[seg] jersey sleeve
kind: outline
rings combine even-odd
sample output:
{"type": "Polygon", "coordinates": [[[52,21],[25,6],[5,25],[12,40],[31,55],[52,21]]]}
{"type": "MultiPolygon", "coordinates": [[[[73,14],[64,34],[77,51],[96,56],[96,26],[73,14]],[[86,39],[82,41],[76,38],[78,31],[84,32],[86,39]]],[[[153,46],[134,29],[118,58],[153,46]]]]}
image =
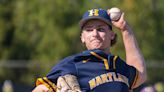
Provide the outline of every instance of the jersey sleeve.
{"type": "Polygon", "coordinates": [[[126,75],[128,79],[129,87],[129,89],[133,89],[136,84],[138,80],[138,75],[139,73],[135,67],[129,65],[124,61],[118,57],[117,60],[117,62],[118,66],[116,67],[120,67],[120,71],[122,71],[122,73],[126,75]]]}
{"type": "Polygon", "coordinates": [[[128,66],[129,80],[130,89],[133,89],[136,84],[138,80],[138,76],[139,72],[136,70],[137,69],[132,66],[126,65],[128,66]]]}
{"type": "Polygon", "coordinates": [[[56,81],[59,76],[63,76],[67,74],[71,74],[76,76],[77,74],[75,64],[72,62],[66,61],[64,62],[63,62],[53,67],[51,71],[47,74],[47,78],[52,81],[53,81],[54,83],[55,79],[56,81]]]}
{"type": "Polygon", "coordinates": [[[63,76],[67,74],[71,74],[76,76],[77,74],[75,65],[73,61],[71,60],[73,59],[68,58],[63,60],[60,62],[60,63],[53,67],[51,71],[47,74],[47,76],[42,78],[38,78],[36,82],[36,86],[41,85],[39,84],[44,84],[46,87],[50,89],[50,92],[55,92],[57,88],[56,85],[58,77],[63,76]]]}

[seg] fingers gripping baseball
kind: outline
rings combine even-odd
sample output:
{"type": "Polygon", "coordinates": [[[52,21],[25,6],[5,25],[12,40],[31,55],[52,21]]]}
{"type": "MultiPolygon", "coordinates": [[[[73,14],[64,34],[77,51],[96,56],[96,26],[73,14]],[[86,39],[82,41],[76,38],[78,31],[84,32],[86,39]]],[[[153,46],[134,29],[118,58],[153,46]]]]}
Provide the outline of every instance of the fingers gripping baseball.
{"type": "Polygon", "coordinates": [[[120,19],[117,21],[112,21],[112,24],[117,28],[121,30],[125,30],[126,28],[127,23],[124,19],[124,13],[122,13],[120,19]]]}
{"type": "Polygon", "coordinates": [[[109,15],[111,20],[114,21],[118,21],[120,18],[122,13],[120,9],[116,7],[114,7],[112,8],[107,10],[107,11],[109,15]]]}
{"type": "Polygon", "coordinates": [[[126,29],[126,24],[127,24],[125,20],[124,19],[124,12],[122,12],[119,8],[115,7],[112,8],[107,10],[108,13],[112,21],[112,23],[114,26],[122,31],[126,29]]]}
{"type": "Polygon", "coordinates": [[[59,77],[57,83],[57,88],[58,86],[57,92],[81,92],[79,84],[77,80],[76,76],[67,74],[67,75],[59,77]]]}

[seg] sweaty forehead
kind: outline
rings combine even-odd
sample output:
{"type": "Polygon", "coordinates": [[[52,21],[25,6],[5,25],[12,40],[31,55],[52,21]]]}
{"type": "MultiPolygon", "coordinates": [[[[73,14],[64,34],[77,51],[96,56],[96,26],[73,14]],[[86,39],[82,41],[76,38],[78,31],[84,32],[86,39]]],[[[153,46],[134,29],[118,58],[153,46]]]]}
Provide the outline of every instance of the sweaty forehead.
{"type": "Polygon", "coordinates": [[[84,25],[84,28],[89,27],[95,27],[108,26],[106,23],[100,20],[91,20],[87,21],[84,25]]]}

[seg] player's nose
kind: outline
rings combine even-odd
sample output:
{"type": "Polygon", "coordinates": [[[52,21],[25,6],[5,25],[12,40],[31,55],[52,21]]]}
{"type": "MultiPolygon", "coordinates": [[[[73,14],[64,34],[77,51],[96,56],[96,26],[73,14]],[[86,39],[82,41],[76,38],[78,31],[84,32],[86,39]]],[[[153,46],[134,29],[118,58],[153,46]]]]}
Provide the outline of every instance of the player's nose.
{"type": "Polygon", "coordinates": [[[98,31],[95,27],[92,32],[93,37],[94,36],[97,36],[98,35],[98,31]]]}

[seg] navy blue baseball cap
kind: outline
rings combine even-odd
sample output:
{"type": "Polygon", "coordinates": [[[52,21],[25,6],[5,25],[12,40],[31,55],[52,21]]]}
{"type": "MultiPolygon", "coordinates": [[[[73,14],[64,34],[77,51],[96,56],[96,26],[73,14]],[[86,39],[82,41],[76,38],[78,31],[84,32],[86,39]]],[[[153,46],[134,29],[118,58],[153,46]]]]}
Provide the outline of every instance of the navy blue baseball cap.
{"type": "Polygon", "coordinates": [[[92,10],[87,10],[89,11],[85,12],[82,18],[79,23],[80,27],[80,29],[82,29],[85,23],[90,20],[95,19],[101,20],[102,21],[109,25],[109,26],[112,31],[112,25],[110,17],[107,12],[106,10],[102,9],[90,9],[92,10]]]}

